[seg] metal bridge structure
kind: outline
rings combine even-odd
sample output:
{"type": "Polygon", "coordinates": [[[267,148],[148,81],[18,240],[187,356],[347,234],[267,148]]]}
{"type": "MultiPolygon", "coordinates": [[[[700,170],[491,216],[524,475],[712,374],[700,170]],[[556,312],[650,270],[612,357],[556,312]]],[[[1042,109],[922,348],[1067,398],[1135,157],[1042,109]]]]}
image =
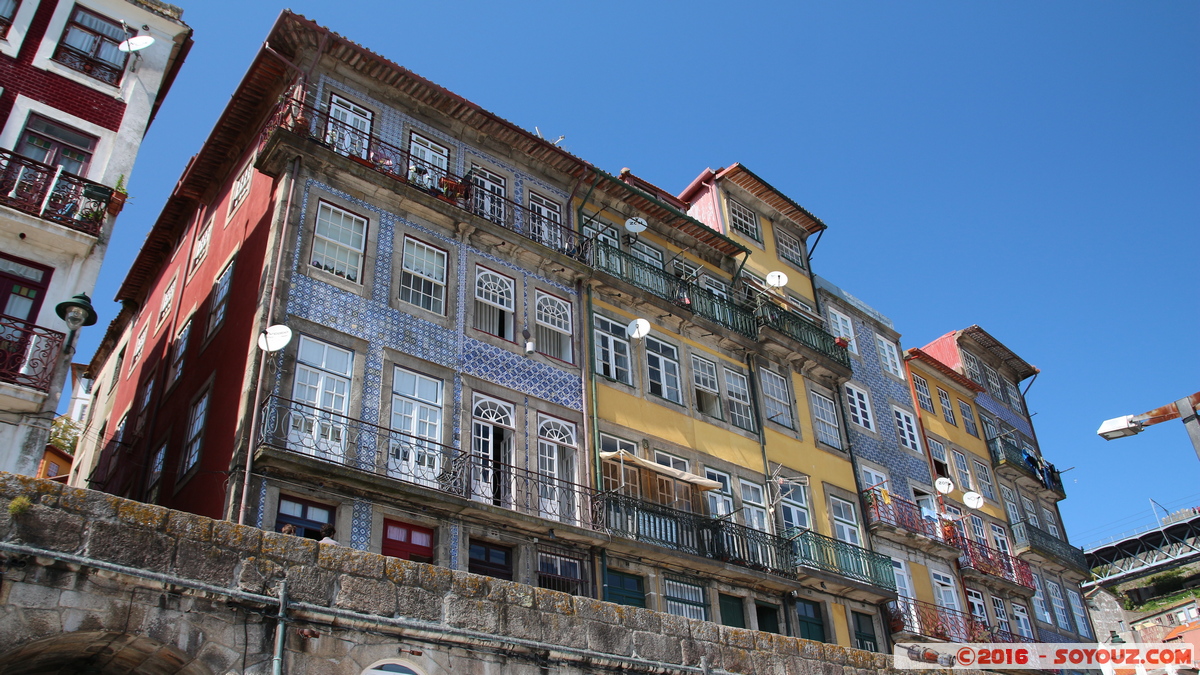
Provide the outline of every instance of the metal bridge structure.
{"type": "Polygon", "coordinates": [[[1110,587],[1123,582],[1179,567],[1189,562],[1200,561],[1200,510],[1193,510],[1191,515],[1183,518],[1166,519],[1157,527],[1085,550],[1086,561],[1093,574],[1093,579],[1085,583],[1083,587],[1102,586],[1110,587]]]}

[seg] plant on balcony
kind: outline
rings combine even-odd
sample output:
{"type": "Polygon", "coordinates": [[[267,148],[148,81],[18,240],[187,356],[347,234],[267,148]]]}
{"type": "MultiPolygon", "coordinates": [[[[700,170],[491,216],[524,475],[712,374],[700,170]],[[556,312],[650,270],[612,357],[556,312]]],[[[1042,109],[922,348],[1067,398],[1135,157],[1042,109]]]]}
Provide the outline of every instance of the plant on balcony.
{"type": "Polygon", "coordinates": [[[848,349],[850,342],[849,338],[843,337],[836,337],[834,341],[835,345],[839,347],[844,349],[848,349]]]}
{"type": "Polygon", "coordinates": [[[125,184],[125,174],[120,174],[114,187],[108,203],[107,209],[108,215],[116,216],[121,212],[128,198],[128,193],[125,184]]]}

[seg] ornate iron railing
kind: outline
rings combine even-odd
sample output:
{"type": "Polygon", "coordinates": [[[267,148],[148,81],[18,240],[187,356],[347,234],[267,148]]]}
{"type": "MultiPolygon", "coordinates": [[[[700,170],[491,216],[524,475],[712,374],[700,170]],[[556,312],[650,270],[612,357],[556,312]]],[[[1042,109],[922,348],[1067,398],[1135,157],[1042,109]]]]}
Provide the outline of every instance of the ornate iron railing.
{"type": "Polygon", "coordinates": [[[890,590],[896,591],[895,580],[891,559],[884,555],[870,551],[862,547],[837,540],[809,530],[791,537],[797,562],[800,566],[813,568],[831,572],[890,590]]]}
{"type": "Polygon", "coordinates": [[[1015,549],[1031,549],[1040,554],[1051,556],[1081,571],[1089,570],[1083,550],[1075,547],[1053,535],[1025,521],[1012,524],[1015,549]]]}
{"type": "Polygon", "coordinates": [[[53,57],[54,60],[72,69],[105,83],[116,86],[120,84],[125,63],[118,65],[107,62],[92,55],[69,46],[64,42],[59,42],[53,57]]]}
{"type": "Polygon", "coordinates": [[[820,327],[795,313],[770,303],[763,303],[756,312],[760,324],[781,332],[831,359],[847,368],[851,367],[850,358],[846,349],[837,346],[835,338],[820,327]]]}
{"type": "Polygon", "coordinates": [[[903,632],[950,642],[1005,643],[1038,642],[1034,638],[1021,636],[987,624],[971,614],[901,596],[889,604],[890,627],[892,633],[903,632]]]}
{"type": "Polygon", "coordinates": [[[57,223],[92,236],[99,235],[113,189],[63,171],[59,168],[38,162],[10,151],[0,149],[0,203],[23,212],[57,223]]]}
{"type": "Polygon", "coordinates": [[[1030,567],[1027,563],[1011,555],[979,543],[967,538],[957,537],[955,546],[963,552],[958,560],[959,568],[970,569],[1031,589],[1035,588],[1030,567]]]}
{"type": "Polygon", "coordinates": [[[44,392],[49,390],[58,358],[65,338],[65,334],[38,326],[32,323],[0,315],[0,381],[8,382],[33,388],[44,392]]]}
{"type": "Polygon", "coordinates": [[[486,219],[498,225],[554,250],[582,261],[588,260],[592,240],[563,225],[552,211],[535,209],[512,200],[477,183],[469,170],[466,176],[458,176],[439,164],[413,154],[370,133],[330,116],[328,110],[321,110],[295,99],[285,98],[280,103],[264,127],[260,145],[278,127],[318,140],[332,150],[377,172],[426,192],[441,200],[486,219]]]}
{"type": "Polygon", "coordinates": [[[1065,497],[1065,491],[1058,471],[1053,464],[1044,461],[1027,452],[1010,439],[1001,436],[988,440],[987,444],[994,464],[998,468],[1004,466],[1016,468],[1028,476],[1035,478],[1047,488],[1065,497]]]}
{"type": "Polygon", "coordinates": [[[951,543],[944,535],[942,525],[934,513],[925,514],[918,504],[900,498],[890,493],[885,496],[884,491],[879,488],[874,488],[863,492],[869,522],[884,523],[940,542],[951,543]]]}
{"type": "Polygon", "coordinates": [[[660,266],[653,265],[603,242],[596,242],[593,247],[594,254],[591,261],[593,267],[625,281],[636,287],[750,338],[757,338],[757,326],[752,312],[747,308],[729,299],[663,270],[660,266]]]}
{"type": "Polygon", "coordinates": [[[259,442],[291,452],[505,509],[556,521],[590,528],[592,489],[541,473],[484,458],[437,442],[326,411],[305,403],[271,396],[264,406],[259,442]]]}

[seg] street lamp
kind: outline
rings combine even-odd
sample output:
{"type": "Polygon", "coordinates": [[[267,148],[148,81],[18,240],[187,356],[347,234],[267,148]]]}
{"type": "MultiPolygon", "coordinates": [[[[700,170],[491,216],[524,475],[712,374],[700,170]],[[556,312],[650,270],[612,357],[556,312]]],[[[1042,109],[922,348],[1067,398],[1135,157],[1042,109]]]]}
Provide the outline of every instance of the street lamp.
{"type": "Polygon", "coordinates": [[[1096,433],[1106,440],[1111,440],[1136,435],[1149,426],[1174,419],[1182,419],[1197,455],[1200,459],[1200,421],[1197,414],[1200,409],[1200,391],[1189,396],[1139,415],[1127,415],[1103,421],[1096,433]]]}
{"type": "Polygon", "coordinates": [[[69,331],[66,348],[63,352],[70,357],[74,352],[73,341],[77,330],[81,327],[94,325],[99,317],[91,304],[89,296],[85,293],[80,293],[69,300],[59,303],[56,307],[56,314],[67,324],[69,331]]]}

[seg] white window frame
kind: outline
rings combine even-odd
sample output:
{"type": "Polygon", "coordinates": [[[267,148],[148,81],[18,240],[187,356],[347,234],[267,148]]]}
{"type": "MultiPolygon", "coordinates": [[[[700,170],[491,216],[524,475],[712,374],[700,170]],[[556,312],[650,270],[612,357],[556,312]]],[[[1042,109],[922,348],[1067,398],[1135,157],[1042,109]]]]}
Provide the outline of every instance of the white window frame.
{"type": "Polygon", "coordinates": [[[1057,538],[1062,538],[1057,522],[1057,519],[1051,509],[1044,506],[1041,506],[1042,514],[1045,525],[1045,530],[1050,534],[1057,538]]]}
{"type": "Polygon", "coordinates": [[[1045,583],[1051,602],[1058,627],[1067,630],[1072,630],[1071,622],[1067,612],[1066,602],[1061,588],[1058,583],[1047,579],[1045,583]]]}
{"type": "Polygon", "coordinates": [[[1033,627],[1026,607],[1017,603],[1012,603],[1012,608],[1013,618],[1016,625],[1018,634],[1022,637],[1031,639],[1034,638],[1033,627]]]}
{"type": "Polygon", "coordinates": [[[1078,634],[1086,638],[1091,639],[1092,635],[1085,609],[1080,595],[1076,591],[1067,589],[1067,596],[1070,607],[1075,619],[1078,634]]]}
{"type": "Polygon", "coordinates": [[[349,414],[352,377],[354,365],[354,352],[339,346],[301,334],[298,342],[291,399],[312,410],[302,409],[288,420],[289,442],[297,451],[339,459],[344,455],[346,439],[346,421],[349,414]],[[339,361],[344,361],[344,367],[336,366],[339,361]]]}
{"type": "Polygon", "coordinates": [[[214,283],[212,304],[209,311],[205,336],[206,338],[214,334],[223,324],[227,310],[231,287],[231,281],[235,261],[230,261],[214,283]]]}
{"type": "Polygon", "coordinates": [[[829,306],[828,311],[829,315],[830,333],[837,337],[842,337],[848,339],[848,351],[857,354],[858,350],[853,323],[850,317],[829,306]]]}
{"type": "Polygon", "coordinates": [[[986,523],[981,517],[975,514],[970,514],[968,519],[970,523],[972,538],[978,543],[987,546],[988,542],[987,531],[985,527],[986,523]]]}
{"type": "Polygon", "coordinates": [[[538,414],[538,473],[543,479],[538,487],[539,507],[541,516],[565,522],[576,522],[578,504],[571,486],[576,483],[577,459],[577,427],[572,423],[549,415],[538,414]]]}
{"type": "Polygon", "coordinates": [[[761,229],[757,214],[751,209],[730,197],[728,197],[731,229],[758,242],[762,241],[761,229]]]}
{"type": "Polygon", "coordinates": [[[900,379],[904,379],[904,371],[897,346],[894,342],[876,334],[875,339],[882,369],[886,372],[900,379]]]}
{"type": "Polygon", "coordinates": [[[833,522],[834,537],[839,541],[857,546],[862,546],[862,537],[857,518],[857,510],[852,502],[833,495],[829,495],[830,505],[830,515],[833,522]]]}
{"type": "Polygon", "coordinates": [[[742,504],[742,519],[746,526],[761,532],[771,533],[771,524],[767,509],[766,492],[763,485],[744,479],[739,479],[742,504]]]}
{"type": "Polygon", "coordinates": [[[482,265],[476,265],[474,289],[474,328],[484,333],[512,342],[515,336],[515,304],[516,280],[482,265]]]}
{"type": "Polygon", "coordinates": [[[693,354],[691,358],[693,388],[696,408],[700,413],[719,419],[723,419],[719,377],[716,362],[693,354]]]}
{"type": "Polygon", "coordinates": [[[373,123],[373,112],[337,94],[330,94],[329,114],[326,126],[326,142],[339,154],[367,159],[370,142],[370,134],[373,123]]]}
{"type": "Polygon", "coordinates": [[[937,387],[939,401],[941,405],[943,418],[948,423],[957,426],[956,418],[949,392],[939,387],[937,387]]]}
{"type": "Polygon", "coordinates": [[[628,385],[633,385],[631,347],[623,326],[619,323],[599,314],[593,314],[594,326],[596,372],[602,377],[628,385]]]}
{"type": "Polygon", "coordinates": [[[990,599],[992,604],[993,614],[995,618],[997,627],[1006,633],[1011,633],[1011,626],[1004,603],[1002,598],[993,595],[990,599]]]}
{"type": "Polygon", "coordinates": [[[973,463],[976,482],[979,484],[979,491],[985,497],[996,502],[996,496],[993,478],[989,469],[986,464],[977,459],[973,459],[973,463]]]}
{"type": "Polygon", "coordinates": [[[755,431],[756,427],[749,387],[749,381],[746,375],[726,367],[724,373],[730,422],[735,426],[748,431],[755,431]]]}
{"type": "Polygon", "coordinates": [[[439,187],[441,177],[445,176],[449,169],[450,149],[422,135],[410,132],[409,152],[410,160],[415,160],[409,168],[408,181],[420,187],[431,190],[439,187]]]}
{"type": "Polygon", "coordinates": [[[1020,499],[1025,516],[1025,521],[1038,528],[1041,529],[1040,515],[1037,511],[1037,506],[1033,500],[1024,495],[1020,495],[1020,499]]]}
{"type": "Polygon", "coordinates": [[[172,345],[171,360],[168,370],[166,385],[167,389],[177,380],[181,374],[185,364],[186,350],[191,328],[192,320],[188,319],[179,330],[172,345]]]}
{"type": "Polygon", "coordinates": [[[535,294],[535,336],[537,352],[566,363],[573,363],[574,354],[573,347],[573,317],[572,304],[567,300],[539,290],[535,294]]]}
{"type": "Polygon", "coordinates": [[[669,614],[704,621],[708,620],[708,606],[706,589],[698,584],[687,582],[671,576],[663,576],[663,598],[665,611],[669,614]]]}
{"type": "Polygon", "coordinates": [[[917,433],[917,426],[915,418],[912,414],[905,410],[899,408],[893,407],[893,416],[899,442],[900,445],[916,452],[920,453],[922,450],[917,433]]]}
{"type": "Polygon", "coordinates": [[[647,352],[647,392],[651,394],[678,404],[683,404],[680,369],[679,362],[679,350],[675,346],[652,337],[647,336],[644,340],[647,352]],[[660,390],[657,392],[651,391],[656,387],[660,390]]]}
{"type": "Polygon", "coordinates": [[[958,487],[961,491],[965,492],[973,490],[974,486],[967,457],[964,453],[958,450],[952,450],[954,474],[958,481],[958,487]]]}
{"type": "Polygon", "coordinates": [[[402,249],[402,265],[398,296],[400,301],[438,315],[444,315],[446,308],[446,281],[448,265],[448,252],[410,236],[405,236],[402,249]],[[405,299],[406,291],[409,297],[405,299]]]}
{"type": "Polygon", "coordinates": [[[912,376],[915,390],[917,397],[917,401],[920,407],[930,412],[935,412],[927,380],[923,377],[915,373],[912,376]]]}
{"type": "Polygon", "coordinates": [[[790,429],[794,428],[794,420],[791,399],[787,379],[773,371],[764,368],[759,370],[767,421],[773,422],[790,429]]]}
{"type": "Polygon", "coordinates": [[[959,410],[964,421],[963,424],[965,431],[972,436],[979,437],[979,430],[970,404],[960,399],[959,402],[959,410]]]}
{"type": "Polygon", "coordinates": [[[311,266],[324,272],[357,284],[362,285],[365,270],[365,252],[369,229],[369,220],[326,201],[320,199],[315,219],[309,261],[311,266]]]}
{"type": "Polygon", "coordinates": [[[475,213],[497,224],[506,225],[508,221],[507,182],[506,178],[478,164],[472,163],[471,178],[474,189],[472,191],[472,201],[475,213]]]}
{"type": "Polygon", "coordinates": [[[845,389],[847,399],[850,421],[872,432],[876,431],[869,393],[865,390],[846,382],[845,389]]]}
{"type": "Polygon", "coordinates": [[[231,218],[245,201],[250,192],[252,185],[252,180],[254,173],[254,162],[252,158],[241,170],[234,181],[231,187],[229,204],[226,217],[225,225],[227,226],[231,218]]]}
{"type": "Polygon", "coordinates": [[[962,352],[965,371],[968,378],[979,384],[984,384],[984,379],[983,372],[980,360],[974,354],[964,351],[962,352]]]}
{"type": "Polygon", "coordinates": [[[732,483],[730,475],[709,467],[705,467],[705,477],[720,484],[720,488],[706,491],[710,517],[717,518],[730,515],[733,511],[733,500],[732,483]]]}
{"type": "Polygon", "coordinates": [[[1024,407],[1019,389],[1016,384],[1006,379],[1005,378],[1004,383],[1007,392],[1008,402],[1013,409],[1020,413],[1024,413],[1024,407]]]}
{"type": "Polygon", "coordinates": [[[684,472],[690,472],[690,462],[686,459],[673,454],[655,448],[654,453],[654,463],[684,472]]]}
{"type": "Polygon", "coordinates": [[[978,590],[967,588],[965,591],[969,609],[972,616],[986,625],[990,625],[983,594],[978,590]]]}
{"type": "Polygon", "coordinates": [[[1011,547],[1007,532],[1003,526],[997,523],[990,523],[991,537],[992,542],[995,548],[1007,554],[1011,555],[1011,547]]]}
{"type": "Polygon", "coordinates": [[[842,449],[842,442],[840,434],[840,427],[836,407],[833,400],[815,391],[810,391],[810,400],[812,407],[812,422],[817,440],[825,444],[838,449],[842,449]]]}
{"type": "Polygon", "coordinates": [[[776,238],[777,254],[780,259],[792,264],[801,269],[806,269],[804,247],[802,241],[797,237],[777,227],[776,232],[776,238]]]}
{"type": "Polygon", "coordinates": [[[531,190],[528,194],[529,206],[529,220],[526,234],[536,241],[551,248],[559,249],[563,246],[562,219],[562,207],[559,203],[531,190]]]}
{"type": "Polygon", "coordinates": [[[1033,599],[1035,614],[1038,619],[1048,624],[1052,622],[1052,618],[1045,603],[1045,596],[1041,579],[1037,573],[1033,573],[1032,576],[1035,586],[1035,592],[1033,599]]]}
{"type": "Polygon", "coordinates": [[[780,486],[780,502],[781,516],[785,526],[789,531],[793,529],[802,530],[811,529],[811,516],[809,508],[809,500],[807,492],[807,486],[784,480],[780,486]]]}
{"type": "Polygon", "coordinates": [[[444,415],[444,381],[397,365],[393,372],[390,428],[414,439],[394,438],[389,450],[388,471],[396,477],[432,487],[436,486],[442,463],[442,427],[444,415]]]}
{"type": "Polygon", "coordinates": [[[1017,498],[1013,490],[1009,487],[1001,484],[1000,488],[1006,511],[1011,523],[1017,523],[1022,521],[1021,514],[1017,502],[1017,498]]]}
{"type": "MultiPolygon", "coordinates": [[[[930,575],[934,591],[935,604],[940,607],[954,611],[960,611],[959,598],[957,594],[957,584],[954,577],[930,568],[930,575]]],[[[960,636],[965,640],[967,636],[960,636]]]]}

